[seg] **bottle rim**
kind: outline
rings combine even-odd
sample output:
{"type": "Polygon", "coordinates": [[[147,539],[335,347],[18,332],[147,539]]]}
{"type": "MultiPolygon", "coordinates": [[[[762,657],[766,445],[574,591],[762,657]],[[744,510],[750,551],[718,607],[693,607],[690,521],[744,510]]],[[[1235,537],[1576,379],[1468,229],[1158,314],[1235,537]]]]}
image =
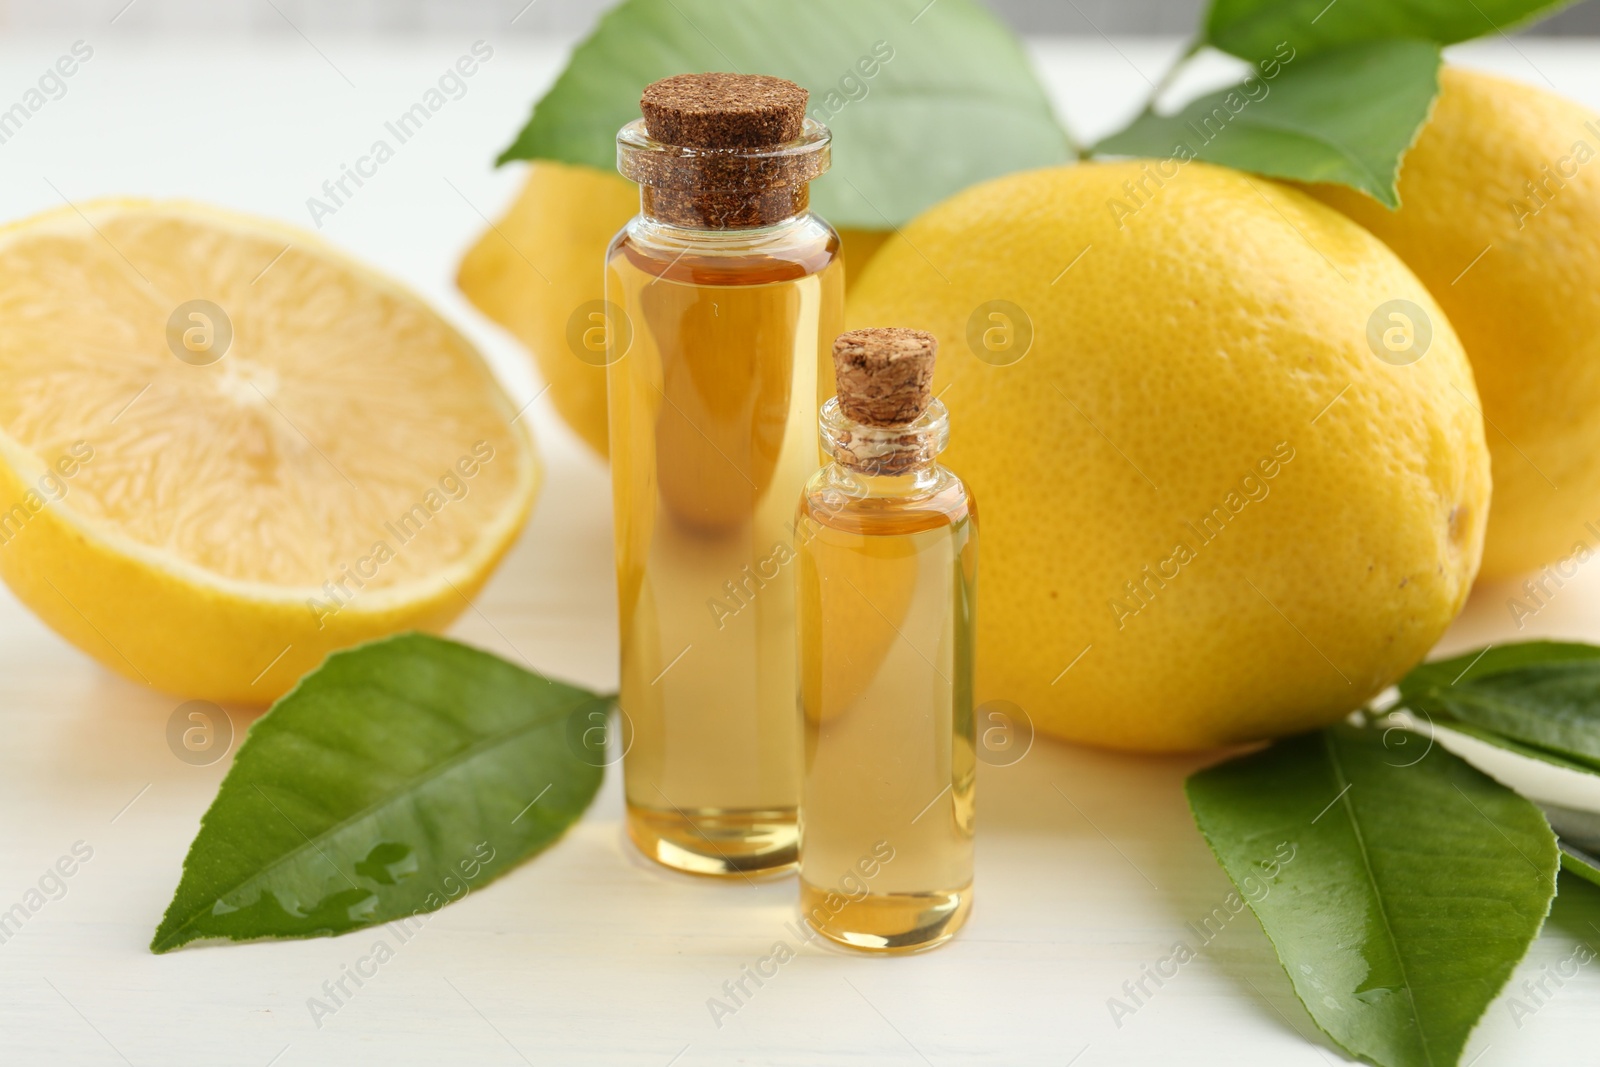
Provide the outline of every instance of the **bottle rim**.
{"type": "Polygon", "coordinates": [[[947,408],[936,397],[916,420],[903,426],[874,426],[861,423],[847,417],[836,395],[825,402],[819,414],[819,429],[823,446],[836,462],[860,473],[882,475],[903,474],[928,467],[949,443],[949,417],[947,408]]]}
{"type": "Polygon", "coordinates": [[[808,116],[804,120],[801,135],[790,141],[770,146],[713,149],[669,144],[650,138],[644,119],[636,119],[623,126],[617,136],[617,167],[623,176],[641,184],[689,184],[703,179],[708,167],[717,168],[745,165],[767,183],[775,185],[809,182],[825,173],[831,165],[831,130],[808,116]]]}

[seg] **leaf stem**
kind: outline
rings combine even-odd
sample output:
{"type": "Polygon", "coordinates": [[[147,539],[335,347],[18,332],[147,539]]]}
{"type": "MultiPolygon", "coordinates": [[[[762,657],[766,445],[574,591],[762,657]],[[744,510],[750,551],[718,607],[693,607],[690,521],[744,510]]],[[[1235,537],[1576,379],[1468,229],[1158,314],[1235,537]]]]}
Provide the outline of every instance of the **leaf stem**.
{"type": "Polygon", "coordinates": [[[1191,41],[1180,55],[1173,62],[1153,86],[1141,112],[1141,117],[1154,114],[1156,105],[1160,98],[1171,86],[1180,72],[1187,64],[1204,46],[1204,39],[1197,37],[1191,41]]]}
{"type": "Polygon", "coordinates": [[[1080,161],[1088,160],[1091,154],[1090,148],[1082,143],[1075,135],[1066,121],[1062,119],[1058,123],[1064,142],[1075,160],[1080,161]]]}

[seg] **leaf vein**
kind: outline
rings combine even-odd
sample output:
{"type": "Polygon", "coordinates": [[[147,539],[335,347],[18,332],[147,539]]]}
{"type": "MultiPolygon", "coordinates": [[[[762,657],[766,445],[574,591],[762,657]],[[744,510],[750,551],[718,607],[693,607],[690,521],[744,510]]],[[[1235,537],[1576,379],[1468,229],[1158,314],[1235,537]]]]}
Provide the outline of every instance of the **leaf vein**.
{"type": "MultiPolygon", "coordinates": [[[[1343,795],[1341,803],[1356,839],[1357,850],[1362,862],[1364,872],[1400,972],[1412,1018],[1416,1026],[1425,1061],[1431,1066],[1434,1061],[1416,1004],[1415,991],[1406,969],[1404,958],[1371,864],[1368,848],[1348,790],[1343,795]]],[[[1339,786],[1349,784],[1344,768],[1335,749],[1333,736],[1329,733],[1323,733],[1322,743],[1339,786]]]]}

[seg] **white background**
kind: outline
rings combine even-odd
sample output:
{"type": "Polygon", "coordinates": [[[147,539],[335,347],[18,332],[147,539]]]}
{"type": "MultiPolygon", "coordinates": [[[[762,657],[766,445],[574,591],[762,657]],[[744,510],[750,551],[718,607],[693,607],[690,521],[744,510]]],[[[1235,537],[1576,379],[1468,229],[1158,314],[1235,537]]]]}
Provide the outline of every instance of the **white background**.
{"type": "MultiPolygon", "coordinates": [[[[1134,1015],[1115,1024],[1106,1002],[1224,899],[1230,887],[1193,827],[1180,785],[1206,758],[1131,758],[1042,743],[1013,768],[982,767],[976,912],[962,937],[937,953],[904,959],[862,959],[808,946],[719,1029],[705,1002],[787,934],[795,913],[793,881],[716,883],[673,874],[636,858],[621,836],[619,776],[612,774],[590,814],[548,854],[440,913],[336,1014],[315,1024],[306,1001],[369,950],[379,931],[311,941],[192,948],[156,958],[145,947],[175,887],[184,853],[227,765],[187,766],[168,751],[164,731],[176,701],[114,677],[57,638],[0,591],[0,909],[7,908],[79,839],[95,855],[0,953],[0,1063],[13,1064],[239,1065],[384,1063],[733,1064],[1308,1064],[1344,1062],[1313,1030],[1255,921],[1243,914],[1134,1015]]],[[[0,216],[7,219],[101,195],[191,197],[307,225],[306,201],[480,36],[495,45],[495,59],[322,232],[427,294],[490,353],[519,406],[539,389],[524,354],[453,292],[456,259],[515,193],[520,173],[489,166],[560,65],[562,50],[480,31],[374,44],[331,37],[152,41],[102,21],[0,44],[0,106],[6,106],[80,36],[95,56],[0,154],[0,216]]],[[[454,635],[581,684],[614,686],[615,617],[605,468],[561,427],[541,399],[531,411],[551,474],[531,526],[454,635]]],[[[1136,106],[1177,43],[1087,38],[1031,45],[1061,111],[1085,138],[1108,131],[1136,106]]],[[[1589,967],[1519,1028],[1503,1000],[1491,1008],[1465,1058],[1481,1067],[1549,1062],[1591,1045],[1600,968],[1589,967]]],[[[1600,49],[1525,40],[1464,50],[1458,57],[1600,106],[1600,49]]],[[[1600,895],[1564,880],[1568,893],[1517,979],[1570,956],[1578,939],[1600,946],[1600,895]]],[[[1600,637],[1600,571],[1589,569],[1518,633],[1600,637]]],[[[1513,635],[1505,588],[1480,590],[1441,648],[1449,652],[1513,635]]]]}

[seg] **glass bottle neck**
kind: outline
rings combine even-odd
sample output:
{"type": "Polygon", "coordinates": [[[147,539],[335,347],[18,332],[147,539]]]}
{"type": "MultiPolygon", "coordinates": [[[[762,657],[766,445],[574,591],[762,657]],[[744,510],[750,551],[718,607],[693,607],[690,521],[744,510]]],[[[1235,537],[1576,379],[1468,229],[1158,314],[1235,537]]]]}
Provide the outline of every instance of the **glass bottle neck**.
{"type": "Polygon", "coordinates": [[[703,252],[714,252],[721,248],[742,252],[768,245],[782,245],[804,229],[813,216],[807,211],[783,218],[769,225],[732,229],[707,229],[683,225],[676,221],[653,216],[649,213],[645,188],[641,188],[641,213],[628,225],[628,232],[636,241],[660,250],[673,251],[688,248],[703,252]]]}
{"type": "Polygon", "coordinates": [[[693,231],[745,231],[767,227],[804,215],[809,208],[809,183],[829,168],[831,134],[825,126],[807,117],[801,135],[793,141],[763,147],[699,148],[669,144],[652,139],[642,119],[625,124],[617,138],[619,172],[641,186],[641,214],[651,221],[693,231]]]}
{"type": "Polygon", "coordinates": [[[678,189],[665,189],[649,184],[640,184],[640,216],[654,224],[699,233],[723,233],[746,234],[782,225],[805,215],[809,209],[809,184],[799,183],[750,193],[706,192],[688,192],[678,189]]]}
{"type": "Polygon", "coordinates": [[[935,480],[936,459],[947,445],[949,438],[948,412],[937,398],[920,417],[909,425],[889,427],[867,425],[850,419],[835,396],[825,403],[818,418],[823,446],[838,465],[857,477],[868,479],[870,484],[881,479],[891,480],[890,485],[914,489],[922,482],[935,480]]]}

